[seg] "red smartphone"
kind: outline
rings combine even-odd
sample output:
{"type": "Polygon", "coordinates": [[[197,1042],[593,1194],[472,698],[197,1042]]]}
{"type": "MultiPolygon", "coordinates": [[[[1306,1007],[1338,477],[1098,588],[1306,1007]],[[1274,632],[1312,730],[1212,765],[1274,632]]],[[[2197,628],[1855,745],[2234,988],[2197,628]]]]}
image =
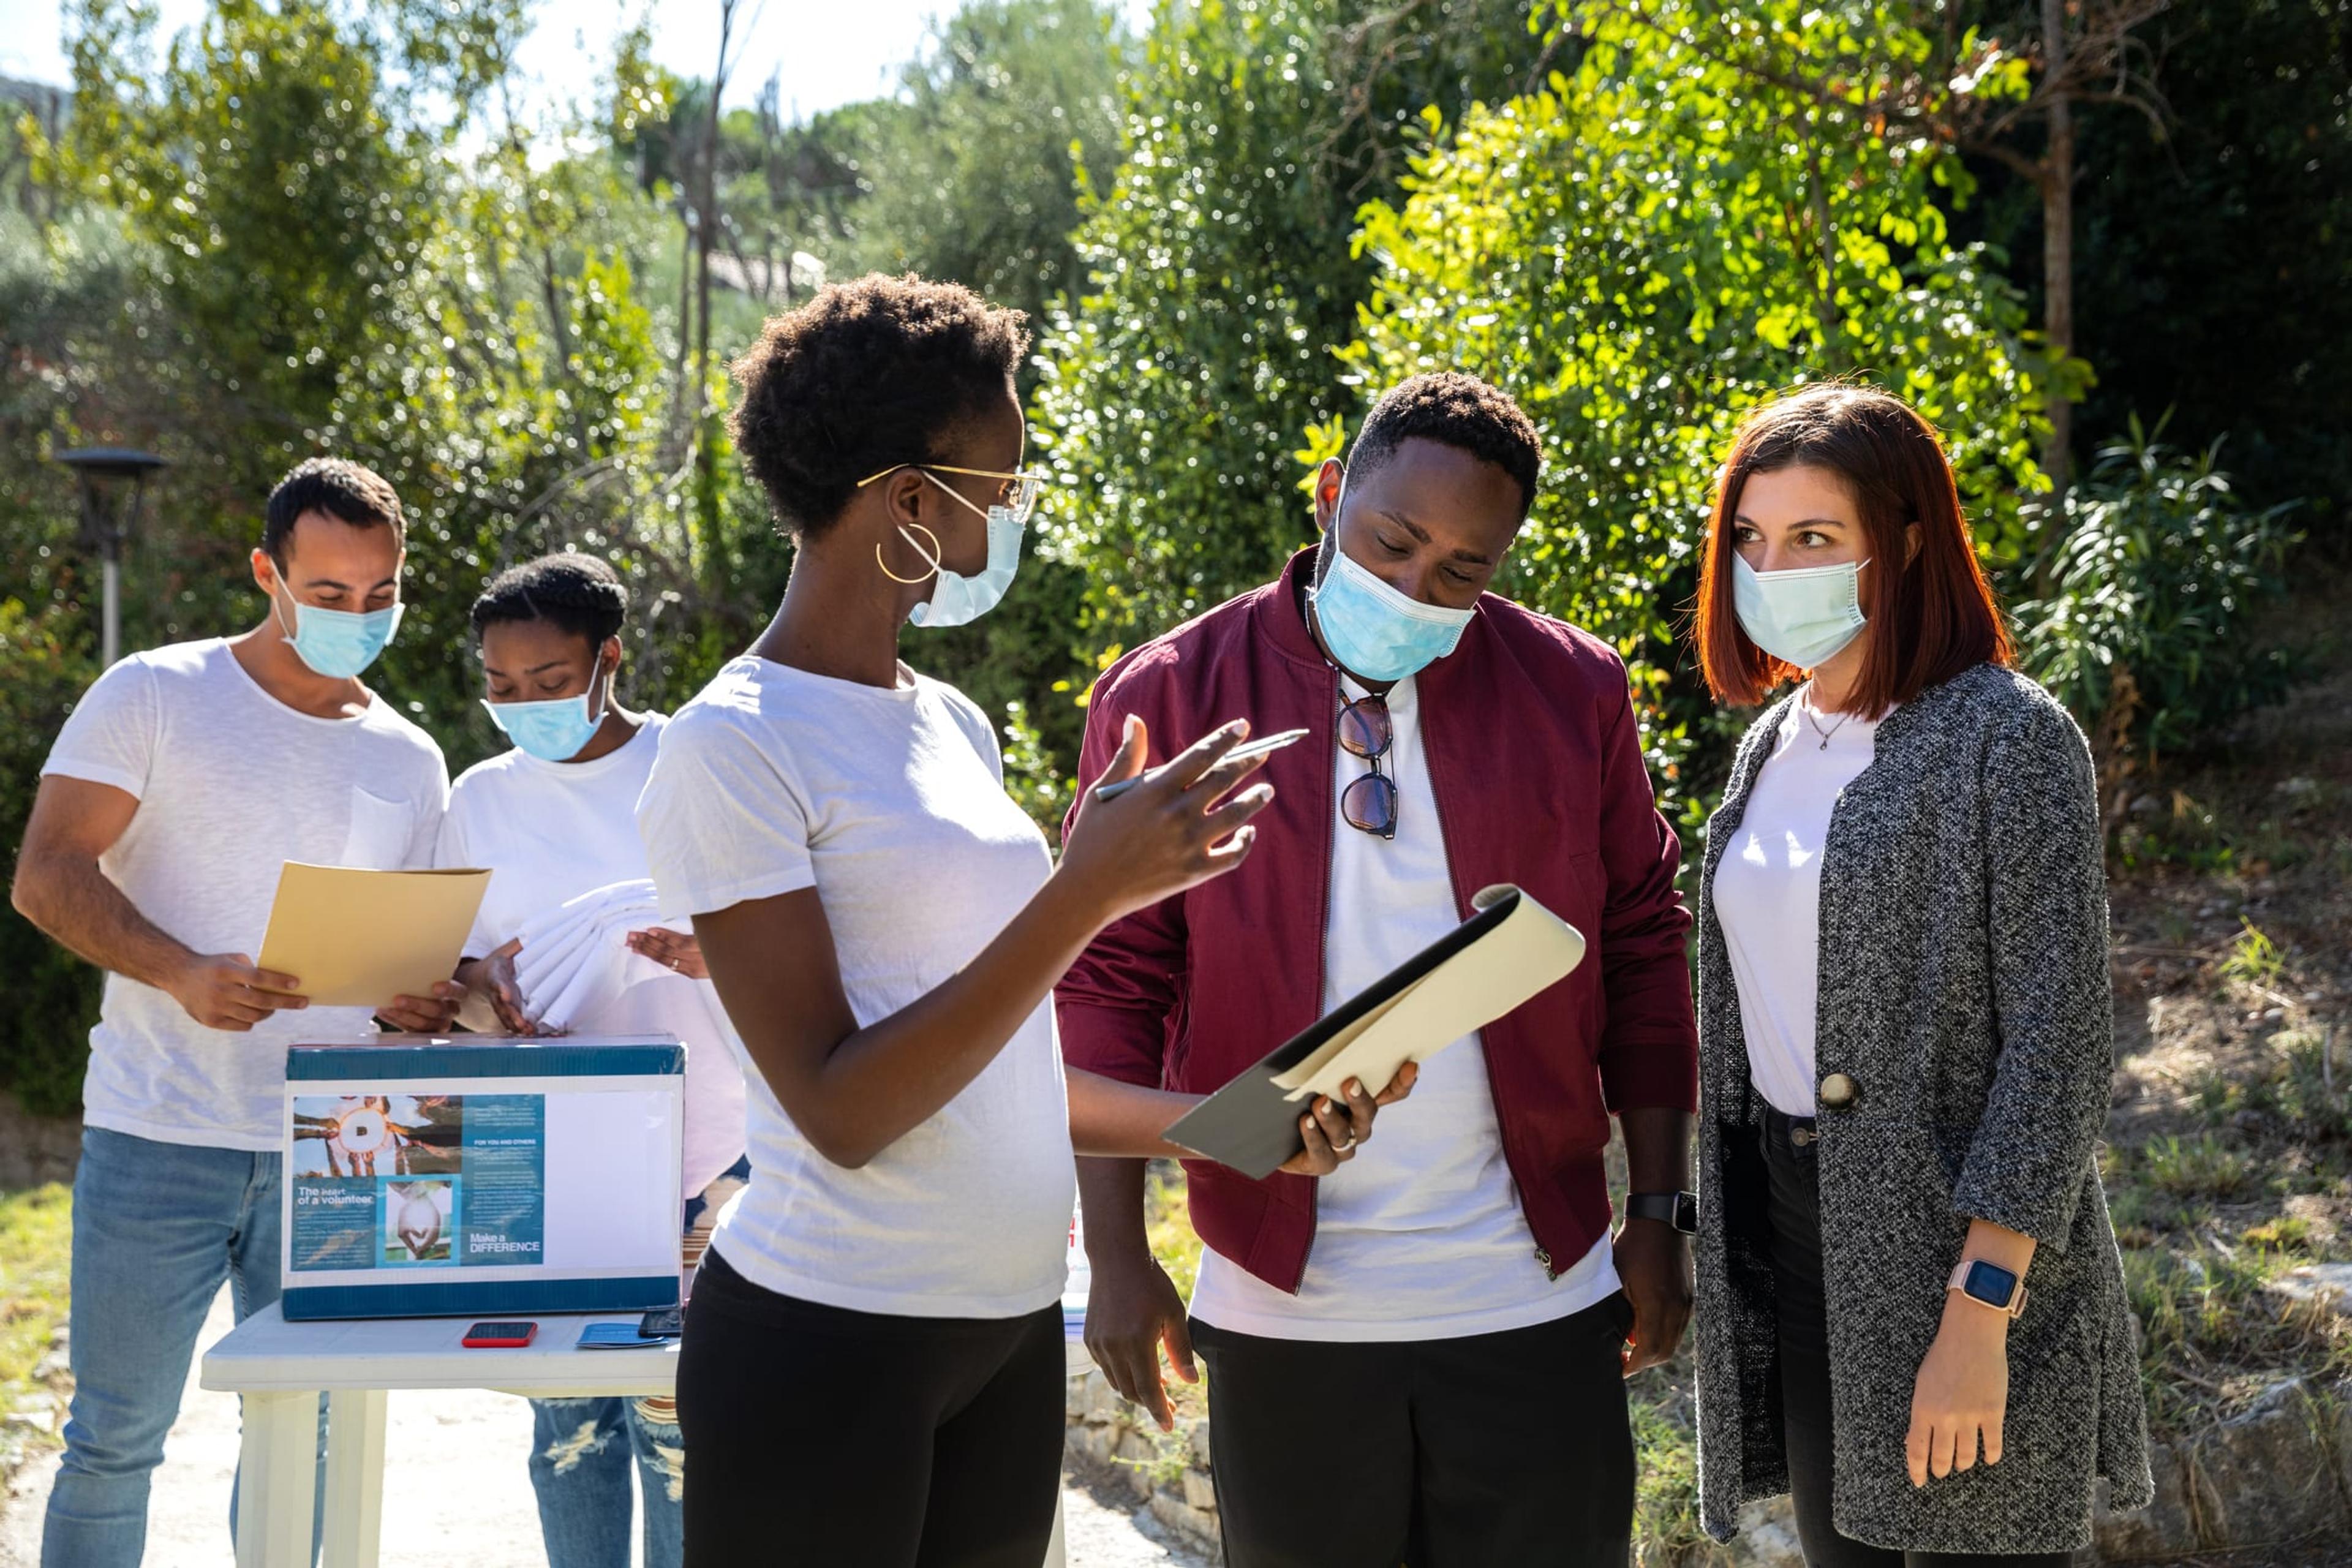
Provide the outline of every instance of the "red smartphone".
{"type": "Polygon", "coordinates": [[[467,1331],[460,1343],[466,1348],[519,1348],[528,1346],[535,1337],[538,1325],[532,1321],[483,1321],[473,1324],[467,1331]]]}

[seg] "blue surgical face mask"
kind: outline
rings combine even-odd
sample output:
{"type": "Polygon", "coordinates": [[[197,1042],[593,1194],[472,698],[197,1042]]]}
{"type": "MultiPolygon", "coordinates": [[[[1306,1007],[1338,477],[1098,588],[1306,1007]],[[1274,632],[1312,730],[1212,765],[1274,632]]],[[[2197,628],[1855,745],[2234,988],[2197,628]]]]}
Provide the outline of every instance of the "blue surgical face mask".
{"type": "Polygon", "coordinates": [[[1002,600],[1017,573],[1024,528],[1010,508],[999,505],[983,510],[926,470],[924,476],[960,503],[986,518],[989,546],[988,565],[976,576],[967,576],[940,565],[935,568],[935,586],[929,599],[914,606],[908,618],[912,625],[930,630],[968,625],[994,608],[1002,600]]]}
{"type": "MultiPolygon", "coordinates": [[[[1370,681],[1391,682],[1403,679],[1454,651],[1475,611],[1426,605],[1403,594],[1349,557],[1334,537],[1330,543],[1332,564],[1320,584],[1310,589],[1308,595],[1326,649],[1343,668],[1370,681]]],[[[1330,527],[1339,527],[1339,508],[1335,502],[1330,527]]],[[[1344,477],[1339,500],[1344,501],[1344,477]]]]}
{"type": "Polygon", "coordinates": [[[494,722],[523,752],[544,761],[561,763],[577,755],[593,735],[603,714],[592,711],[590,694],[584,693],[569,697],[537,700],[482,703],[494,722]]]}
{"type": "Polygon", "coordinates": [[[320,675],[336,679],[355,678],[373,664],[393,639],[405,605],[397,602],[383,610],[361,613],[335,610],[292,601],[295,614],[290,626],[273,593],[271,605],[290,646],[307,666],[320,675]]]}
{"type": "Polygon", "coordinates": [[[1867,622],[1859,604],[1858,574],[1866,562],[1759,574],[1740,556],[1734,554],[1734,607],[1743,631],[1764,653],[1803,670],[1816,668],[1849,646],[1867,622]]]}

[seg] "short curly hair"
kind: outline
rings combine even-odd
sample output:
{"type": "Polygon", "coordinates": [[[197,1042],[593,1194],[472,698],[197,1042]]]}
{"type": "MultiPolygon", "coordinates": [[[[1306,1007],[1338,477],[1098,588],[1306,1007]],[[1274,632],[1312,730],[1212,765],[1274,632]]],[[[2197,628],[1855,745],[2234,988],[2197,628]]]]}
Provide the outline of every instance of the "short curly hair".
{"type": "Polygon", "coordinates": [[[593,649],[618,632],[625,622],[630,598],[627,586],[610,564],[599,558],[573,551],[543,556],[500,572],[470,607],[470,625],[477,644],[488,625],[509,622],[543,621],[586,639],[593,649]]]}
{"type": "Polygon", "coordinates": [[[273,489],[266,502],[262,547],[282,570],[286,562],[286,545],[299,517],[314,510],[354,527],[389,526],[396,545],[404,544],[404,519],[398,495],[387,479],[362,465],[345,458],[312,458],[295,465],[273,489]]]}
{"type": "Polygon", "coordinates": [[[978,293],[960,284],[872,274],[851,282],[826,286],[801,308],[769,319],[757,341],[730,367],[740,394],[730,425],[747,468],[766,491],[779,523],[794,538],[819,534],[841,515],[862,479],[896,465],[940,460],[942,437],[1003,395],[1030,340],[1021,310],[991,307],[978,293]]]}
{"type": "Polygon", "coordinates": [[[1503,468],[1520,486],[1522,519],[1533,503],[1542,460],[1539,437],[1531,421],[1508,395],[1472,375],[1456,372],[1420,374],[1394,386],[1379,400],[1360,427],[1349,454],[1349,469],[1360,476],[1377,468],[1405,439],[1418,437],[1442,442],[1503,468]]]}

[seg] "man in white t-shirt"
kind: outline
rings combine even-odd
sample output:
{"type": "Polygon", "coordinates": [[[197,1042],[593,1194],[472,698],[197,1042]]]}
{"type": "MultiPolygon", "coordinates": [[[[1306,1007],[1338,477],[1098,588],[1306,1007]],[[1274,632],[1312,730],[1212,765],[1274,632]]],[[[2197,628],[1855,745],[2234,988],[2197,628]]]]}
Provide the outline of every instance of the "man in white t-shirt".
{"type": "Polygon", "coordinates": [[[1087,1342],[1113,1384],[1168,1422],[1159,1351],[1191,1378],[1193,1346],[1208,1359],[1216,1500],[1230,1568],[1392,1568],[1398,1562],[1622,1568],[1628,1559],[1635,1469],[1622,1378],[1672,1355],[1691,1306],[1687,1140],[1696,1098],[1696,1048],[1675,835],[1656,812],[1622,661],[1598,639],[1486,592],[1532,502],[1540,458],[1535,429],[1506,395],[1468,375],[1417,375],[1383,397],[1360,429],[1347,468],[1327,463],[1315,492],[1323,548],[1298,555],[1278,579],[1132,652],[1095,686],[1080,772],[1089,777],[1132,715],[1173,746],[1230,715],[1312,737],[1266,763],[1274,792],[1247,868],[1108,927],[1055,990],[1074,1102],[1085,1074],[1204,1095],[1458,926],[1484,886],[1514,883],[1584,933],[1588,955],[1567,979],[1423,1062],[1411,1097],[1380,1113],[1379,1134],[1320,1180],[1278,1173],[1260,1182],[1202,1160],[1187,1161],[1189,1214],[1205,1246],[1188,1310],[1144,1244],[1142,1161],[1079,1161],[1090,1282],[1087,1342]],[[1635,1191],[1613,1237],[1603,1160],[1612,1117],[1622,1129],[1635,1191]]]}
{"type": "Polygon", "coordinates": [[[251,631],[131,655],[100,676],[61,730],[46,763],[12,887],[14,907],[57,941],[109,973],[84,1086],[84,1142],[74,1191],[71,1360],[76,1389],[44,1533],[44,1568],[136,1568],[143,1551],[149,1482],[173,1421],[202,1321],[224,1279],[231,1280],[239,1321],[279,1297],[281,1094],[289,1045],[367,1038],[379,1028],[446,1031],[463,992],[453,984],[368,1008],[308,1006],[298,977],[263,971],[254,963],[284,861],[386,868],[429,867],[448,785],[436,742],[359,680],[397,626],[404,531],[398,497],[383,479],[353,462],[315,458],[297,466],[272,492],[250,569],[268,607],[251,631]]]}

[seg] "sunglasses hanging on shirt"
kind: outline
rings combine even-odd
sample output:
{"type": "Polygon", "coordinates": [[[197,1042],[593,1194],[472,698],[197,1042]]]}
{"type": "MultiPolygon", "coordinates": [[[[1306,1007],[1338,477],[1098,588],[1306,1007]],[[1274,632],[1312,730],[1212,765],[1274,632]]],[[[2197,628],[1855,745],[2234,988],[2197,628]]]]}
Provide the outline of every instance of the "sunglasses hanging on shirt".
{"type": "Polygon", "coordinates": [[[1355,829],[1391,841],[1395,836],[1399,812],[1399,795],[1394,779],[1382,770],[1381,759],[1391,752],[1394,739],[1392,720],[1383,695],[1372,694],[1343,703],[1337,723],[1339,742],[1344,751],[1368,763],[1370,771],[1349,784],[1339,796],[1342,817],[1355,829]]]}

